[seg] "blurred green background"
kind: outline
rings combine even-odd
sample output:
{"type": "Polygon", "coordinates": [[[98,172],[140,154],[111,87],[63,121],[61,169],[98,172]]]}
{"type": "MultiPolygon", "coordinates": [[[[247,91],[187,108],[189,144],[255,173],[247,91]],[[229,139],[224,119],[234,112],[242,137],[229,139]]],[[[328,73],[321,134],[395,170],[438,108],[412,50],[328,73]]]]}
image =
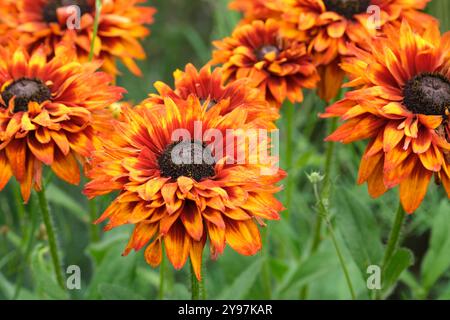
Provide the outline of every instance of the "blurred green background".
{"type": "MultiPolygon", "coordinates": [[[[64,268],[74,264],[81,268],[82,290],[62,291],[54,280],[36,195],[26,207],[21,202],[16,182],[12,182],[0,194],[0,299],[158,299],[159,271],[145,264],[142,251],[122,258],[121,253],[131,233],[131,227],[122,227],[104,234],[99,226],[89,224],[93,215],[104,210],[111,198],[102,197],[93,207],[81,194],[81,187],[69,186],[54,179],[46,190],[56,222],[64,268]]],[[[205,281],[207,297],[214,299],[348,299],[350,296],[330,238],[324,225],[322,242],[315,254],[310,254],[314,227],[317,215],[312,186],[307,177],[307,173],[324,170],[326,122],[316,117],[326,106],[310,91],[303,102],[293,114],[294,143],[286,147],[287,108],[279,122],[281,133],[281,166],[289,172],[291,182],[279,197],[286,203],[286,193],[292,194],[292,201],[280,222],[269,222],[263,251],[252,257],[243,257],[228,248],[218,261],[211,261],[205,248],[205,281]],[[289,150],[294,155],[292,166],[286,167],[284,154],[289,150]]],[[[128,90],[127,100],[138,102],[154,91],[152,83],[158,79],[173,84],[172,72],[190,62],[200,67],[211,58],[211,41],[229,35],[240,18],[239,13],[227,11],[227,0],[155,0],[147,2],[158,9],[151,36],[144,42],[149,59],[139,62],[144,74],[144,78],[137,78],[125,71],[117,83],[128,90]]],[[[376,201],[369,197],[365,186],[355,184],[360,157],[365,147],[364,142],[350,145],[337,145],[332,185],[332,223],[359,299],[368,299],[371,295],[366,286],[367,266],[379,263],[397,205],[397,189],[376,201]]],[[[413,216],[409,216],[402,234],[403,247],[386,277],[381,296],[399,299],[450,299],[450,204],[442,189],[433,185],[420,209],[413,216]]],[[[190,297],[187,266],[180,272],[166,268],[167,283],[164,299],[186,299],[190,297]]],[[[449,0],[433,0],[427,10],[441,21],[443,31],[449,30],[449,0]]]]}

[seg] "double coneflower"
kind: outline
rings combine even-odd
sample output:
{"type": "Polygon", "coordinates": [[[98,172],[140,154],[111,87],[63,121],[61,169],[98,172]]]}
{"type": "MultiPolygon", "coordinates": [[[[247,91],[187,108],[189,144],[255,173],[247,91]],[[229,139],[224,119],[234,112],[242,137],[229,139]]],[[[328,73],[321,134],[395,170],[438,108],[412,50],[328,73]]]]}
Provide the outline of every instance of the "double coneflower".
{"type": "MultiPolygon", "coordinates": [[[[88,57],[93,39],[93,29],[95,13],[95,0],[17,0],[9,2],[9,8],[3,12],[0,21],[5,29],[3,33],[14,33],[22,45],[26,46],[31,51],[45,43],[46,54],[52,55],[57,44],[63,40],[70,41],[76,46],[79,59],[86,61],[88,57]]],[[[138,40],[146,36],[150,33],[143,25],[153,23],[154,8],[138,6],[146,1],[140,0],[103,0],[101,13],[99,19],[98,37],[95,39],[94,50],[95,57],[104,60],[103,68],[110,74],[117,74],[116,59],[120,59],[134,74],[140,75],[141,73],[135,62],[135,59],[145,59],[145,53],[138,40]]]]}
{"type": "Polygon", "coordinates": [[[321,78],[318,93],[322,99],[329,101],[336,96],[342,83],[345,73],[339,66],[342,58],[350,54],[347,44],[351,43],[363,47],[378,35],[384,31],[385,27],[389,25],[399,27],[402,19],[407,19],[416,30],[422,31],[436,20],[432,17],[419,11],[424,9],[429,0],[302,0],[283,0],[283,12],[282,19],[285,23],[283,28],[286,36],[307,41],[309,43],[308,50],[314,57],[315,63],[320,66],[319,71],[321,78]]]}
{"type": "Polygon", "coordinates": [[[133,109],[125,109],[123,122],[117,123],[118,135],[103,141],[104,147],[95,152],[88,175],[92,180],[84,189],[89,198],[118,190],[119,195],[98,221],[109,219],[106,230],[126,224],[134,224],[135,228],[124,254],[128,254],[132,249],[138,250],[146,246],[145,257],[150,265],[157,266],[162,258],[162,246],[165,246],[167,256],[176,269],[182,268],[189,256],[197,278],[201,278],[202,252],[208,239],[212,257],[217,257],[228,244],[239,253],[245,255],[255,254],[262,247],[258,224],[264,225],[264,220],[278,219],[282,206],[273,195],[281,189],[275,184],[285,176],[284,172],[277,168],[275,160],[268,152],[271,146],[270,137],[258,135],[259,122],[249,116],[253,111],[246,108],[245,100],[250,98],[243,88],[233,87],[223,88],[218,74],[211,75],[207,69],[202,69],[199,76],[192,66],[188,66],[186,73],[178,78],[175,93],[166,87],[162,88],[160,97],[152,97],[133,109]],[[243,139],[254,137],[254,133],[259,136],[257,144],[247,150],[243,139]],[[231,91],[241,96],[234,101],[230,95],[231,91]],[[240,161],[233,160],[236,154],[242,155],[240,161]],[[195,82],[208,85],[203,88],[196,86],[195,82]],[[229,136],[229,129],[235,133],[229,136]],[[207,138],[208,132],[214,136],[207,138]]]}
{"type": "Polygon", "coordinates": [[[357,90],[347,93],[345,98],[328,108],[324,116],[339,116],[346,122],[327,139],[347,143],[363,139],[370,139],[361,163],[358,182],[367,182],[370,194],[374,197],[378,197],[394,186],[400,185],[400,199],[404,209],[410,214],[418,208],[425,196],[431,177],[435,176],[437,183],[441,182],[450,198],[450,32],[440,37],[437,25],[432,26],[422,35],[414,32],[405,20],[399,30],[395,28],[386,29],[387,39],[380,38],[370,43],[367,51],[354,47],[349,48],[356,58],[351,58],[343,64],[343,68],[349,75],[351,79],[349,86],[356,86],[357,90]]]}
{"type": "Polygon", "coordinates": [[[252,82],[265,96],[267,101],[278,107],[287,99],[294,103],[303,101],[302,88],[314,88],[319,80],[319,76],[310,56],[307,52],[306,46],[303,42],[283,37],[281,33],[281,24],[277,20],[269,19],[267,21],[257,20],[239,27],[233,32],[232,36],[213,43],[216,49],[213,53],[212,63],[223,64],[223,73],[226,80],[233,81],[244,78],[249,78],[252,82]]]}
{"type": "Polygon", "coordinates": [[[30,56],[24,48],[10,49],[0,48],[0,191],[13,176],[18,180],[24,200],[28,201],[32,187],[38,190],[41,188],[42,169],[43,165],[48,165],[58,177],[70,183],[76,184],[80,181],[79,162],[83,162],[93,149],[100,130],[103,126],[108,126],[104,121],[108,116],[107,106],[120,99],[124,90],[110,85],[111,77],[105,73],[95,72],[100,66],[99,62],[82,64],[77,61],[74,51],[61,44],[55,48],[54,58],[48,60],[43,49],[39,48],[30,56]]]}

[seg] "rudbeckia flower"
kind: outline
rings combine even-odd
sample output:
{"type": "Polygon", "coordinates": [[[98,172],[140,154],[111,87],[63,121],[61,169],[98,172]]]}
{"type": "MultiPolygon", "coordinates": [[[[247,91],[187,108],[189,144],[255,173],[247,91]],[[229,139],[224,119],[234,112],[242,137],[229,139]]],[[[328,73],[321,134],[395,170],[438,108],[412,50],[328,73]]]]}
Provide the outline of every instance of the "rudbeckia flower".
{"type": "Polygon", "coordinates": [[[112,79],[109,75],[95,71],[101,66],[99,62],[82,64],[77,62],[74,51],[62,46],[57,46],[54,58],[48,61],[43,49],[37,49],[30,57],[24,48],[20,47],[13,51],[0,47],[0,191],[4,188],[13,175],[20,184],[23,200],[28,201],[32,187],[40,190],[43,165],[48,165],[58,177],[72,184],[78,184],[80,179],[78,162],[83,162],[93,148],[98,130],[104,126],[111,128],[110,123],[104,123],[108,105],[120,99],[124,90],[109,85],[112,79]]]}
{"type": "Polygon", "coordinates": [[[244,13],[244,21],[250,22],[253,20],[265,20],[269,18],[280,18],[282,12],[281,7],[281,2],[285,0],[234,0],[229,3],[229,8],[244,13]]]}
{"type": "Polygon", "coordinates": [[[321,78],[318,93],[323,100],[329,101],[337,95],[345,74],[339,67],[342,57],[348,56],[347,42],[362,46],[381,33],[386,25],[392,25],[399,27],[402,19],[407,19],[416,30],[422,31],[431,23],[435,22],[434,18],[417,10],[424,9],[429,0],[288,0],[284,0],[283,20],[287,22],[284,29],[287,36],[305,40],[309,42],[308,50],[314,55],[316,64],[320,65],[319,70],[321,78]]]}
{"type": "Polygon", "coordinates": [[[408,213],[414,212],[420,205],[426,194],[429,183],[433,175],[438,183],[442,184],[450,198],[450,41],[450,32],[440,37],[437,25],[429,28],[422,36],[412,30],[405,20],[399,29],[391,28],[386,31],[387,38],[374,40],[367,51],[354,47],[350,48],[355,57],[347,60],[342,66],[352,79],[348,85],[359,89],[347,93],[344,99],[329,107],[326,111],[325,117],[339,117],[346,122],[327,139],[347,143],[366,138],[370,141],[363,156],[359,172],[358,183],[367,182],[370,195],[376,197],[383,195],[388,189],[400,185],[400,201],[408,213]]]}
{"type": "MultiPolygon", "coordinates": [[[[140,106],[124,111],[125,121],[116,124],[117,132],[114,138],[103,141],[104,147],[95,152],[88,175],[93,180],[85,186],[85,194],[91,197],[118,191],[119,195],[106,210],[97,222],[108,219],[107,230],[126,224],[135,224],[134,231],[124,252],[125,256],[133,249],[137,251],[146,246],[145,253],[146,261],[152,266],[158,266],[162,258],[162,245],[164,245],[168,259],[176,269],[182,269],[189,256],[197,278],[201,278],[202,251],[208,239],[213,259],[222,253],[227,243],[239,253],[245,255],[254,255],[262,246],[258,224],[264,225],[264,220],[278,220],[282,206],[273,195],[281,189],[275,184],[285,176],[284,172],[276,167],[276,161],[267,161],[272,155],[263,156],[256,162],[255,153],[233,141],[257,128],[248,120],[248,113],[245,108],[239,107],[226,114],[220,109],[227,104],[219,103],[211,107],[208,101],[202,102],[192,94],[183,104],[166,96],[161,104],[146,102],[146,106],[140,106]],[[233,161],[235,155],[219,151],[225,149],[242,155],[242,161],[233,161]],[[211,140],[206,137],[212,130],[216,136],[211,140]],[[235,130],[236,135],[227,135],[228,130],[235,130]],[[178,133],[183,133],[183,138],[179,139],[178,133]]],[[[254,148],[267,151],[271,142],[263,137],[254,148]]]]}
{"type": "Polygon", "coordinates": [[[250,78],[254,86],[260,89],[270,103],[279,107],[287,98],[292,102],[303,102],[302,88],[314,88],[319,79],[318,73],[307,52],[305,44],[299,41],[281,37],[281,24],[272,18],[265,22],[260,20],[254,21],[250,24],[243,25],[236,28],[231,37],[213,43],[217,49],[213,52],[212,64],[222,63],[225,80],[233,81],[244,78],[250,78]]]}
{"type": "Polygon", "coordinates": [[[187,100],[190,95],[197,97],[202,103],[207,102],[210,109],[217,104],[220,104],[221,115],[228,113],[239,107],[245,108],[248,115],[247,117],[248,121],[254,121],[259,128],[276,129],[274,122],[279,118],[278,109],[269,105],[264,96],[258,89],[252,87],[248,79],[241,79],[224,84],[223,74],[221,68],[216,68],[211,72],[210,66],[205,66],[199,71],[191,64],[187,64],[184,71],[178,70],[174,73],[175,83],[175,89],[161,82],[156,82],[155,86],[160,95],[151,95],[150,100],[161,103],[165,97],[169,97],[180,104],[187,100]]]}
{"type": "MultiPolygon", "coordinates": [[[[14,10],[8,10],[3,19],[8,21],[9,30],[17,33],[21,44],[25,46],[31,51],[44,43],[48,54],[52,56],[55,46],[62,41],[72,41],[76,46],[79,59],[83,61],[87,61],[93,36],[93,28],[95,13],[95,0],[16,0],[14,10]]],[[[113,75],[119,74],[116,65],[116,59],[120,59],[128,69],[136,75],[141,75],[141,72],[136,64],[134,59],[145,59],[145,53],[138,40],[148,36],[149,30],[143,25],[152,23],[155,9],[151,7],[138,6],[146,1],[140,0],[102,0],[103,4],[100,17],[98,35],[96,39],[94,50],[95,57],[104,60],[103,69],[113,75]]]]}

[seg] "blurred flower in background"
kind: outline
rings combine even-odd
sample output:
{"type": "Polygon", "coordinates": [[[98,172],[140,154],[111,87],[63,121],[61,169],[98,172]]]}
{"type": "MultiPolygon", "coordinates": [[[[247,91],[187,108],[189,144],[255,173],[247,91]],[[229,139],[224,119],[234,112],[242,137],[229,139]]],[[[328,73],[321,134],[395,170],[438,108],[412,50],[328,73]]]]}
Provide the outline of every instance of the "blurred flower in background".
{"type": "Polygon", "coordinates": [[[166,96],[181,104],[191,96],[198,98],[203,103],[207,102],[209,110],[219,103],[222,116],[240,107],[246,110],[248,122],[254,122],[257,127],[269,129],[276,129],[275,122],[279,117],[279,113],[277,108],[271,106],[266,100],[264,95],[257,89],[251,86],[250,79],[242,79],[224,84],[223,73],[221,68],[216,68],[211,72],[210,66],[205,66],[199,72],[191,63],[185,67],[185,71],[178,70],[174,73],[175,83],[175,90],[159,81],[154,84],[160,95],[151,95],[150,100],[162,104],[166,96]]]}
{"type": "Polygon", "coordinates": [[[321,78],[318,89],[318,94],[323,100],[328,101],[335,98],[342,84],[345,74],[339,66],[341,58],[349,55],[348,42],[364,47],[370,40],[383,33],[385,26],[389,25],[399,27],[401,20],[406,18],[417,31],[424,31],[430,24],[435,22],[435,18],[419,11],[424,9],[429,0],[302,0],[283,0],[283,11],[282,18],[284,22],[284,34],[289,37],[308,42],[308,50],[314,57],[314,61],[318,65],[321,78]]]}
{"type": "Polygon", "coordinates": [[[273,105],[280,107],[287,98],[292,102],[303,102],[302,88],[314,88],[319,80],[319,76],[310,56],[307,52],[305,43],[295,40],[281,37],[281,23],[273,19],[265,21],[259,20],[237,27],[231,36],[219,41],[212,42],[216,48],[211,63],[216,64],[223,64],[223,71],[225,79],[231,81],[248,77],[252,82],[265,96],[267,101],[273,105]]]}
{"type": "MultiPolygon", "coordinates": [[[[18,0],[8,2],[0,18],[1,25],[0,30],[0,35],[12,33],[30,52],[44,44],[46,53],[51,56],[54,52],[55,46],[62,41],[72,42],[76,46],[78,56],[81,61],[87,61],[91,47],[91,42],[93,38],[93,28],[95,13],[95,0],[18,0]],[[76,10],[73,6],[79,6],[76,10]]],[[[117,75],[119,72],[116,66],[116,58],[120,60],[128,69],[136,75],[141,75],[141,72],[136,64],[134,59],[143,59],[147,56],[138,40],[147,37],[149,32],[145,25],[151,24],[156,10],[151,7],[140,6],[146,0],[103,0],[102,8],[99,23],[98,36],[95,40],[94,47],[94,57],[104,60],[103,69],[113,75],[117,75]]]]}

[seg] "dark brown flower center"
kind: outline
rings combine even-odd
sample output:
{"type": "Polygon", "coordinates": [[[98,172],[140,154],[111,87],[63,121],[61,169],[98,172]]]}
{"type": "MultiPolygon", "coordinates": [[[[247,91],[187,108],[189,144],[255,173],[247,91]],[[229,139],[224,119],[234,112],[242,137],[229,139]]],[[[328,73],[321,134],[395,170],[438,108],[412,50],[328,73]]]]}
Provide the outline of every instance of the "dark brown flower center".
{"type": "Polygon", "coordinates": [[[78,6],[80,9],[80,16],[81,16],[92,11],[92,7],[88,4],[88,0],[49,0],[47,4],[44,7],[42,12],[44,20],[48,23],[54,22],[58,23],[57,13],[57,9],[74,5],[78,6]]]}
{"type": "Polygon", "coordinates": [[[404,98],[403,103],[411,112],[419,114],[430,115],[446,115],[446,110],[450,109],[450,80],[441,74],[435,73],[421,73],[408,81],[404,87],[403,92],[404,98]]]}
{"type": "Polygon", "coordinates": [[[323,0],[327,10],[335,12],[348,19],[353,19],[354,15],[366,12],[370,4],[370,0],[323,0]]]}
{"type": "Polygon", "coordinates": [[[264,45],[255,51],[258,61],[260,61],[264,60],[265,56],[270,53],[274,52],[276,55],[277,57],[280,52],[280,51],[276,46],[272,45],[264,45]]]}
{"type": "Polygon", "coordinates": [[[41,80],[37,79],[24,78],[20,78],[5,88],[1,95],[7,107],[11,99],[15,97],[14,105],[15,103],[14,112],[27,111],[28,109],[28,102],[33,101],[39,103],[46,101],[51,99],[51,91],[41,80]]]}
{"type": "Polygon", "coordinates": [[[215,174],[215,160],[211,153],[211,150],[204,144],[198,141],[179,141],[169,145],[160,156],[158,160],[161,176],[165,177],[169,177],[173,179],[183,176],[192,178],[197,181],[214,176],[215,174]]]}

